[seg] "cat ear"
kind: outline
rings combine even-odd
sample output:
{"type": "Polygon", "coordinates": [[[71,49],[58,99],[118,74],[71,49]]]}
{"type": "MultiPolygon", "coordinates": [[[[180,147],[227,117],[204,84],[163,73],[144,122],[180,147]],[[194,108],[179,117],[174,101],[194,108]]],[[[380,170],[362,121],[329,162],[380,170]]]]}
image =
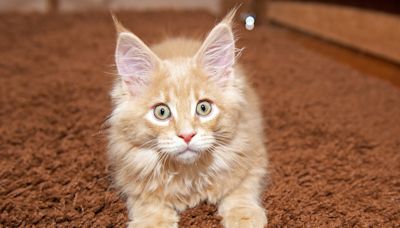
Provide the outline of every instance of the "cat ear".
{"type": "Polygon", "coordinates": [[[209,34],[202,45],[195,57],[198,64],[204,69],[206,74],[220,85],[225,85],[226,81],[230,78],[232,71],[233,66],[235,62],[235,41],[231,26],[231,23],[227,23],[227,20],[224,21],[215,26],[209,34]]]}
{"type": "Polygon", "coordinates": [[[118,34],[118,39],[116,47],[115,58],[118,73],[133,95],[139,94],[144,87],[149,84],[152,75],[157,68],[159,64],[159,59],[138,37],[133,34],[125,31],[118,34]]]}

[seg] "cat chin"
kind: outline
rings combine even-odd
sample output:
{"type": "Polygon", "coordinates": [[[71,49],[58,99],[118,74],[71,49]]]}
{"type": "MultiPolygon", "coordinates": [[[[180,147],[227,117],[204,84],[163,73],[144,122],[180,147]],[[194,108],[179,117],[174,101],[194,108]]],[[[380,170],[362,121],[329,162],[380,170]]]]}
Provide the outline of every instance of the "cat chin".
{"type": "Polygon", "coordinates": [[[198,158],[199,156],[199,152],[193,151],[188,149],[184,151],[179,153],[175,156],[176,160],[182,163],[187,164],[191,164],[195,162],[198,158]]]}

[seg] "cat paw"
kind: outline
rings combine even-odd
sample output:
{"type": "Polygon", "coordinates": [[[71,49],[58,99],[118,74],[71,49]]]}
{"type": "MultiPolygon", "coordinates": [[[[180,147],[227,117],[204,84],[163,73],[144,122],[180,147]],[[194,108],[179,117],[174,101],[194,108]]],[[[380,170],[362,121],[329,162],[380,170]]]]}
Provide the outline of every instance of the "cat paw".
{"type": "Polygon", "coordinates": [[[263,228],[267,223],[267,217],[266,217],[264,209],[260,207],[242,207],[238,208],[234,208],[226,212],[224,216],[223,217],[223,221],[222,221],[225,228],[263,228]]]}

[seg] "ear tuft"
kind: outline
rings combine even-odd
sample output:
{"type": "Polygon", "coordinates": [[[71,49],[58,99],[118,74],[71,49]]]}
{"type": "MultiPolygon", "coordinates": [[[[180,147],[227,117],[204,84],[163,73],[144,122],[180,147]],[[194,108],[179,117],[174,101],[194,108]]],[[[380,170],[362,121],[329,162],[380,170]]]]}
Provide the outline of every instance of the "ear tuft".
{"type": "Polygon", "coordinates": [[[114,25],[118,34],[124,32],[129,32],[129,30],[124,27],[117,18],[115,14],[111,13],[112,18],[114,23],[114,25]]]}
{"type": "Polygon", "coordinates": [[[236,16],[237,11],[240,7],[242,5],[238,5],[236,6],[229,11],[228,13],[221,22],[222,23],[224,23],[231,27],[232,27],[234,20],[235,14],[236,16]]]}

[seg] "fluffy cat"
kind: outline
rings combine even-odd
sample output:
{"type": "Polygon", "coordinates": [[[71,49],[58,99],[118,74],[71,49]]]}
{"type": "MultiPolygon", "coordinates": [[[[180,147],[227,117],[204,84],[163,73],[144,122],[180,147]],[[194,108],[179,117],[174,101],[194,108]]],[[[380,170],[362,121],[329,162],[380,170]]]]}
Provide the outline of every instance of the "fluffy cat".
{"type": "Polygon", "coordinates": [[[127,198],[127,204],[129,215],[128,227],[178,227],[179,212],[205,201],[218,205],[218,212],[223,218],[222,222],[225,227],[263,227],[268,221],[259,199],[266,173],[267,161],[263,130],[262,118],[257,97],[245,78],[245,74],[236,63],[235,37],[232,31],[232,21],[235,11],[231,11],[220,24],[216,24],[203,43],[185,38],[167,40],[150,48],[145,45],[138,37],[124,28],[115,20],[118,32],[115,58],[118,75],[111,94],[114,106],[109,122],[109,159],[114,171],[115,184],[127,198]]]}

